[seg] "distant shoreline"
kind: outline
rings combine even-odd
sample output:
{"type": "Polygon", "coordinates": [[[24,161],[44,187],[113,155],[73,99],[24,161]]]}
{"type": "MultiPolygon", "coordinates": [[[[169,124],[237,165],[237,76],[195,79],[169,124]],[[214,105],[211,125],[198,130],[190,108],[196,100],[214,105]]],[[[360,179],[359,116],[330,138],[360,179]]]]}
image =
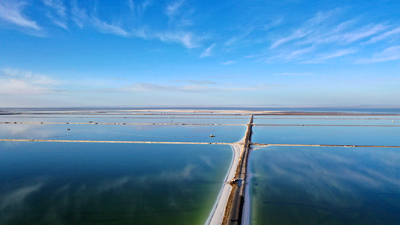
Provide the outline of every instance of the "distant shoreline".
{"type": "Polygon", "coordinates": [[[329,111],[329,109],[321,109],[321,111],[316,111],[312,110],[308,111],[305,108],[304,111],[275,111],[253,110],[248,110],[226,109],[222,110],[194,109],[133,109],[131,110],[115,109],[97,110],[99,109],[4,109],[0,110],[0,115],[111,115],[115,116],[140,115],[155,115],[186,116],[190,115],[205,116],[224,116],[228,115],[235,116],[246,116],[250,115],[265,116],[289,116],[293,115],[302,116],[400,116],[400,109],[396,108],[389,108],[384,112],[385,109],[381,108],[382,112],[375,112],[376,108],[371,109],[370,113],[367,109],[358,109],[364,112],[351,111],[335,109],[336,110],[329,111]],[[399,111],[397,112],[390,112],[393,110],[399,111]]]}

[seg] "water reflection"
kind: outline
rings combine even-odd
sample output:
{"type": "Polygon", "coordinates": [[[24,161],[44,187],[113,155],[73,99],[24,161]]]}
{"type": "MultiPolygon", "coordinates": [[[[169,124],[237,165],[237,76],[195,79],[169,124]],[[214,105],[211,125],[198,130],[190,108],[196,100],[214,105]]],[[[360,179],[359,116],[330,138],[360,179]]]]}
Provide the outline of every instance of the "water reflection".
{"type": "Polygon", "coordinates": [[[1,142],[0,147],[0,214],[0,224],[204,224],[218,194],[231,159],[231,151],[229,146],[165,145],[138,145],[67,143],[17,143],[1,142]]]}
{"type": "Polygon", "coordinates": [[[289,147],[268,147],[254,152],[252,159],[253,176],[251,190],[253,202],[253,224],[396,224],[400,219],[400,163],[400,151],[396,149],[362,148],[323,148],[289,147]]]}
{"type": "Polygon", "coordinates": [[[57,125],[40,124],[36,125],[26,124],[0,124],[0,138],[11,139],[45,139],[68,140],[93,140],[116,141],[139,141],[194,142],[221,142],[232,143],[241,139],[246,129],[246,126],[195,126],[187,125],[183,126],[165,125],[86,125],[67,124],[57,125]],[[210,138],[210,134],[215,135],[215,138],[210,138]]]}
{"type": "Polygon", "coordinates": [[[284,144],[316,144],[339,145],[364,145],[393,146],[400,146],[400,127],[312,127],[308,126],[294,127],[256,127],[253,128],[254,135],[252,135],[252,142],[255,143],[284,144]]]}

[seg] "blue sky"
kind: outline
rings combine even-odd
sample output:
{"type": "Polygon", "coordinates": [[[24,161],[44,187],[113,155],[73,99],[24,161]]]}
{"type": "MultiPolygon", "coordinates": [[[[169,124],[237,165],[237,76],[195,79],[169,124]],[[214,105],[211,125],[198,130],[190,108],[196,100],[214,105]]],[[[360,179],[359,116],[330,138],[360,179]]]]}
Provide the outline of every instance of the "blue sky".
{"type": "Polygon", "coordinates": [[[245,106],[281,107],[288,106],[300,107],[375,106],[400,107],[400,2],[387,0],[375,1],[317,1],[283,0],[279,1],[243,0],[198,1],[186,0],[159,1],[155,0],[126,0],[116,1],[94,0],[0,0],[0,107],[120,107],[245,106]]]}

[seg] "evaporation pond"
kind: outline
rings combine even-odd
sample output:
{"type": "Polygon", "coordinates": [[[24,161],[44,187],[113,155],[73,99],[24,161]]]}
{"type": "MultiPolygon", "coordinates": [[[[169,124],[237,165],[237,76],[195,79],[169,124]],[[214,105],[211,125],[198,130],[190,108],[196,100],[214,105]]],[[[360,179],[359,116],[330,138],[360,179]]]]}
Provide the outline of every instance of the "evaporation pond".
{"type": "Polygon", "coordinates": [[[250,187],[252,218],[252,224],[256,225],[283,224],[287,225],[308,224],[324,225],[341,224],[363,225],[368,224],[391,225],[399,224],[400,218],[400,162],[400,149],[378,148],[306,147],[282,147],[272,146],[253,151],[250,161],[252,175],[250,187]]]}
{"type": "Polygon", "coordinates": [[[91,140],[114,141],[148,141],[171,142],[214,142],[231,143],[239,141],[244,135],[246,131],[246,126],[236,126],[224,125],[220,126],[206,125],[122,125],[78,124],[14,124],[0,124],[0,138],[5,139],[38,139],[71,140],[91,140]],[[216,136],[210,139],[210,135],[216,136]]]}
{"type": "Polygon", "coordinates": [[[338,125],[342,125],[349,126],[347,125],[366,126],[377,126],[381,125],[388,126],[400,126],[400,116],[299,116],[295,117],[291,116],[255,116],[253,122],[254,123],[260,125],[264,124],[279,125],[279,124],[286,125],[338,125]]]}
{"type": "Polygon", "coordinates": [[[231,146],[191,145],[127,144],[71,143],[4,142],[0,142],[0,225],[27,224],[164,224],[184,224],[196,224],[203,225],[207,219],[216,200],[232,158],[231,146]]]}
{"type": "Polygon", "coordinates": [[[147,123],[145,124],[154,123],[166,123],[171,124],[175,123],[182,124],[180,123],[193,124],[249,124],[249,116],[235,116],[229,115],[223,116],[211,115],[207,116],[189,115],[181,115],[177,116],[173,115],[131,115],[127,116],[107,115],[31,115],[27,116],[15,115],[2,115],[0,118],[0,122],[40,122],[67,123],[147,123]]]}
{"type": "Polygon", "coordinates": [[[320,127],[316,126],[253,126],[252,142],[255,143],[282,144],[315,144],[338,145],[366,145],[389,146],[400,146],[400,127],[349,127],[327,126],[320,127]]]}

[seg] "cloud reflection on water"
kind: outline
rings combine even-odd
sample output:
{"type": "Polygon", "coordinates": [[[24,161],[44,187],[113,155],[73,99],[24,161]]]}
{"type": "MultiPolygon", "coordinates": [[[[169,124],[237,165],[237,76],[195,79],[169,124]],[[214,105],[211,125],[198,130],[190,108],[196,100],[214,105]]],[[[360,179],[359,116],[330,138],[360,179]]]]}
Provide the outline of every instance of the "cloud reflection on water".
{"type": "Polygon", "coordinates": [[[0,202],[0,215],[4,215],[0,219],[0,224],[14,224],[22,216],[28,217],[24,221],[29,223],[29,218],[36,217],[40,217],[42,222],[49,222],[55,224],[62,224],[66,221],[64,217],[68,217],[67,221],[83,221],[92,215],[103,214],[111,220],[117,216],[132,217],[136,216],[141,213],[159,215],[171,210],[184,212],[193,210],[194,205],[198,204],[196,196],[196,187],[195,182],[199,180],[207,181],[207,177],[202,172],[198,166],[189,164],[180,170],[168,170],[153,174],[145,174],[135,177],[126,175],[118,178],[100,179],[91,179],[79,181],[74,180],[70,180],[66,183],[61,183],[58,178],[47,176],[47,180],[46,184],[42,182],[35,184],[22,187],[17,187],[8,193],[1,195],[0,202]],[[155,193],[160,193],[155,195],[161,197],[157,200],[155,196],[148,196],[155,193]],[[36,202],[38,198],[46,204],[36,202]],[[41,204],[41,210],[35,209],[41,204]],[[188,186],[187,182],[192,184],[188,186]]]}
{"type": "MultiPolygon", "coordinates": [[[[360,215],[367,209],[369,218],[380,224],[386,224],[391,218],[392,213],[400,213],[399,199],[400,195],[400,164],[396,163],[400,161],[400,151],[396,149],[367,148],[289,147],[269,147],[255,151],[252,156],[253,172],[252,189],[253,197],[259,213],[257,219],[263,218],[262,214],[271,216],[279,210],[284,211],[280,216],[296,218],[305,223],[311,223],[312,219],[318,218],[322,221],[334,221],[328,218],[341,217],[343,224],[348,224],[352,220],[360,222],[353,216],[360,215]],[[383,208],[387,208],[384,213],[380,212],[383,208]]],[[[275,217],[271,221],[282,223],[283,221],[275,217]]]]}

